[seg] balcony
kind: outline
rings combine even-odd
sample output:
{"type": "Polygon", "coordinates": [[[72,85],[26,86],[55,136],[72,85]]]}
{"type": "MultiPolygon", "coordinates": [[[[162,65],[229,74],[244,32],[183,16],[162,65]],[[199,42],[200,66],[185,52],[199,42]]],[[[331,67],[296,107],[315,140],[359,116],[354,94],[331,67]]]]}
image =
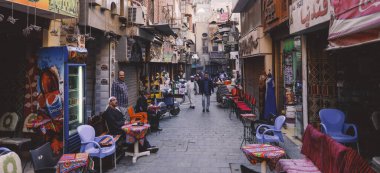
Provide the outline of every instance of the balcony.
{"type": "Polygon", "coordinates": [[[222,51],[213,51],[209,53],[210,60],[211,59],[221,59],[225,58],[224,52],[222,51]]]}

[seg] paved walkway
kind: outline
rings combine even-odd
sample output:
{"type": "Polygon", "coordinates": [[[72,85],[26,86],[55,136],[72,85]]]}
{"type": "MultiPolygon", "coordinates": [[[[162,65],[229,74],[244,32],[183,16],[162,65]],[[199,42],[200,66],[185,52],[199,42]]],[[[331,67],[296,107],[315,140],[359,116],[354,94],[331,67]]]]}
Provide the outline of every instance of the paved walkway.
{"type": "MultiPolygon", "coordinates": [[[[210,113],[203,113],[201,107],[201,96],[196,96],[196,109],[188,109],[188,103],[181,104],[181,113],[176,117],[170,118],[166,117],[159,123],[163,130],[161,133],[153,133],[148,136],[150,143],[159,147],[158,153],[138,158],[137,162],[133,165],[131,157],[125,157],[118,163],[117,168],[107,171],[110,173],[122,173],[126,172],[135,173],[231,173],[240,172],[240,163],[256,170],[260,170],[260,164],[252,166],[241,151],[240,147],[242,132],[242,123],[234,117],[230,121],[227,111],[217,106],[215,95],[211,97],[210,113]]],[[[285,143],[285,148],[289,149],[290,153],[294,155],[292,158],[299,157],[299,149],[291,142],[288,139],[285,143]]]]}

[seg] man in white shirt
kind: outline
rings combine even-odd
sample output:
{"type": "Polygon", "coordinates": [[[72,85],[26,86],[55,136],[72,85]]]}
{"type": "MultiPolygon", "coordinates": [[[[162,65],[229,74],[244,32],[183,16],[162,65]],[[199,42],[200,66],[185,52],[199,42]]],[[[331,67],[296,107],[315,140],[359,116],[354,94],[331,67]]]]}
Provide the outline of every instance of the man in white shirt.
{"type": "Polygon", "coordinates": [[[195,100],[194,102],[195,93],[199,93],[199,88],[198,83],[194,80],[194,76],[191,76],[189,81],[186,83],[187,95],[189,99],[190,103],[190,108],[195,109],[195,100]]]}

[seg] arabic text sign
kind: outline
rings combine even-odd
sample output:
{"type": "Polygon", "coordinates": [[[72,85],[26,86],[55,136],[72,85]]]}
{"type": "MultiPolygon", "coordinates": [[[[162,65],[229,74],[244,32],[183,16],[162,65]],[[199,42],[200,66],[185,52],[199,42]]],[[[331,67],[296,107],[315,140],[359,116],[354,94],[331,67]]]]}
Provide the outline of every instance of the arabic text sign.
{"type": "Polygon", "coordinates": [[[332,5],[334,9],[335,19],[330,27],[329,35],[329,39],[333,39],[347,35],[352,34],[366,30],[378,27],[380,26],[380,0],[354,0],[346,1],[332,0],[332,5]]]}
{"type": "Polygon", "coordinates": [[[10,2],[19,4],[39,9],[61,14],[67,16],[74,17],[78,17],[78,0],[7,0],[10,2]]]}
{"type": "Polygon", "coordinates": [[[296,0],[290,7],[290,32],[291,34],[308,28],[316,25],[330,20],[330,10],[331,6],[329,0],[296,0]]]}

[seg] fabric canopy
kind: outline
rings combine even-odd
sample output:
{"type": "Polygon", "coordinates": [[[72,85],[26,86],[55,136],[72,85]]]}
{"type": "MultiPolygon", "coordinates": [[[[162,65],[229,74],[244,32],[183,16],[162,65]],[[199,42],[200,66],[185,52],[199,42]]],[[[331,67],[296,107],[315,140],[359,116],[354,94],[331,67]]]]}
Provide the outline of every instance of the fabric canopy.
{"type": "Polygon", "coordinates": [[[332,0],[333,11],[334,17],[331,22],[331,25],[329,31],[329,49],[348,47],[359,45],[370,42],[379,41],[380,39],[379,29],[380,27],[380,1],[358,0],[343,1],[341,0],[332,0]]]}

